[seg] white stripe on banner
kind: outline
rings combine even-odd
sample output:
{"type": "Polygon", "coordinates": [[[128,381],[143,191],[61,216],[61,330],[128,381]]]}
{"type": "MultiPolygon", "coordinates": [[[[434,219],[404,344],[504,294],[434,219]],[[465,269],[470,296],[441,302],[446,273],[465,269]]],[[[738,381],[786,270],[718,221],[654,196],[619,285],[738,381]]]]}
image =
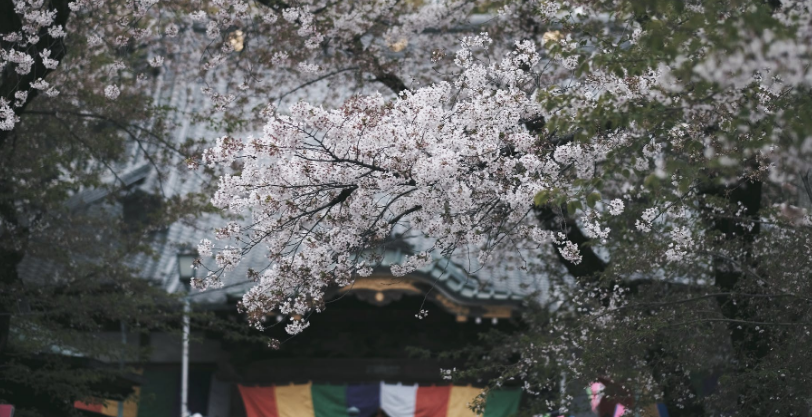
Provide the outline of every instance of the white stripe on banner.
{"type": "Polygon", "coordinates": [[[414,417],[416,404],[416,398],[418,385],[386,384],[381,382],[380,396],[381,400],[381,409],[390,417],[414,417]]]}

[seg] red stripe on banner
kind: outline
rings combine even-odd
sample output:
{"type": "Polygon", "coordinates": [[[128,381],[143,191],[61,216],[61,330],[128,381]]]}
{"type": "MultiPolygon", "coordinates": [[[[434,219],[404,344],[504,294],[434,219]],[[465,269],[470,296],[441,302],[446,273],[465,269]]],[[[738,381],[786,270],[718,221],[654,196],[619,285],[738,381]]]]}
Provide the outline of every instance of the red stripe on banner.
{"type": "Polygon", "coordinates": [[[103,404],[99,403],[90,404],[80,401],[74,401],[74,408],[78,409],[97,413],[101,413],[104,407],[103,404]]]}
{"type": "Polygon", "coordinates": [[[452,386],[436,387],[437,386],[425,387],[421,386],[417,389],[415,413],[414,417],[446,417],[447,413],[451,390],[452,386]]]}
{"type": "Polygon", "coordinates": [[[274,387],[247,387],[238,385],[246,411],[246,417],[279,417],[275,391],[274,387]]]}

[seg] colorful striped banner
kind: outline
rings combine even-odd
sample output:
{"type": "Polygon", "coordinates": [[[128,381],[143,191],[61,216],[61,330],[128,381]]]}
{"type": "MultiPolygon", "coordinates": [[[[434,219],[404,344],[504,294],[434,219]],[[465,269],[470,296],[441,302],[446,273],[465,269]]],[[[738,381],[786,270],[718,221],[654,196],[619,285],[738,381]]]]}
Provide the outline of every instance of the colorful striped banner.
{"type": "MultiPolygon", "coordinates": [[[[246,409],[247,417],[349,417],[348,409],[352,407],[358,409],[358,417],[374,417],[381,409],[390,417],[473,417],[477,416],[467,407],[483,390],[468,386],[427,386],[392,384],[346,385],[323,385],[309,384],[263,387],[248,387],[240,385],[239,389],[246,409]]],[[[491,391],[486,398],[484,417],[509,417],[517,412],[522,391],[516,389],[491,391]]]]}

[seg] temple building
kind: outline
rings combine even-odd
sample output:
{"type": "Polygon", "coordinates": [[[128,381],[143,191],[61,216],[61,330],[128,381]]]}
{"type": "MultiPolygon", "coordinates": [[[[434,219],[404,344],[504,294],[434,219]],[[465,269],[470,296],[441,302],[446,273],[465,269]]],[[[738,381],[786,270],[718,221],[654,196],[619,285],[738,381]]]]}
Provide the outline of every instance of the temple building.
{"type": "MultiPolygon", "coordinates": [[[[267,335],[283,341],[279,350],[270,349],[266,344],[229,341],[208,335],[205,329],[192,328],[193,342],[190,348],[189,411],[210,417],[232,417],[287,416],[292,414],[274,414],[266,403],[250,398],[273,397],[274,387],[296,393],[315,407],[325,390],[334,393],[325,398],[343,399],[347,409],[360,408],[362,417],[379,416],[404,417],[403,410],[420,409],[421,398],[433,397],[435,403],[462,410],[481,392],[484,381],[473,381],[473,387],[452,387],[442,377],[440,370],[462,366],[459,362],[420,358],[411,353],[416,350],[440,352],[463,348],[477,341],[479,333],[493,327],[504,330],[515,329],[523,298],[521,294],[460,274],[448,273],[451,268],[434,265],[403,277],[392,277],[384,264],[371,277],[357,279],[351,287],[333,289],[329,294],[326,312],[309,316],[310,327],[295,337],[286,336],[283,328],[289,317],[267,316],[267,335]],[[399,393],[401,411],[391,408],[392,392],[399,393]],[[351,403],[351,391],[366,408],[351,403]],[[429,313],[419,320],[415,314],[425,309],[429,313]],[[410,396],[414,397],[414,405],[403,401],[410,396]],[[460,395],[466,398],[464,408],[460,399],[460,395]],[[300,392],[311,392],[310,397],[300,392]]],[[[137,416],[178,416],[180,407],[180,339],[166,335],[151,335],[149,342],[155,354],[150,363],[144,364],[144,384],[141,389],[143,400],[137,416]]],[[[190,293],[194,308],[215,310],[217,314],[238,322],[246,322],[235,306],[249,284],[237,280],[246,276],[237,271],[229,275],[238,282],[227,283],[222,290],[190,293]]],[[[509,389],[490,400],[489,417],[507,417],[518,405],[521,391],[509,389]]],[[[384,263],[398,262],[408,252],[395,249],[384,258],[384,263]]],[[[441,417],[461,414],[440,412],[417,413],[426,417],[441,417]]],[[[304,407],[304,415],[327,416],[316,409],[304,407]]],[[[331,401],[333,412],[342,402],[331,401]]],[[[175,271],[178,265],[170,265],[164,270],[175,271]]],[[[277,407],[284,407],[283,401],[274,401],[277,407]]],[[[176,257],[165,258],[171,264],[176,257]]]]}
{"type": "MultiPolygon", "coordinates": [[[[211,417],[307,416],[322,417],[342,416],[356,408],[362,412],[358,417],[409,417],[413,414],[429,417],[473,416],[467,406],[481,391],[486,381],[471,381],[472,386],[452,386],[442,378],[440,370],[461,367],[462,363],[417,357],[414,351],[448,352],[477,343],[479,333],[494,327],[503,330],[515,329],[526,292],[540,289],[536,280],[517,271],[503,271],[500,277],[490,279],[469,275],[449,260],[441,259],[404,277],[393,277],[388,266],[402,262],[411,253],[408,241],[391,246],[372,276],[357,279],[351,287],[330,289],[326,311],[310,316],[310,328],[292,338],[283,329],[290,317],[268,315],[265,342],[232,340],[192,321],[187,396],[188,413],[211,417]],[[305,411],[288,414],[278,390],[299,393],[305,411]],[[280,350],[271,349],[266,341],[272,337],[283,341],[280,350]],[[318,402],[334,412],[346,405],[343,413],[325,415],[318,402]],[[422,310],[429,312],[423,318],[415,317],[422,310]],[[275,408],[267,406],[271,397],[275,408]]],[[[224,221],[213,214],[193,223],[177,222],[154,236],[155,257],[137,256],[129,262],[139,266],[144,278],[172,293],[188,296],[193,311],[207,311],[248,329],[248,323],[236,306],[252,283],[248,278],[248,268],[260,269],[268,264],[260,247],[250,252],[237,269],[228,274],[222,288],[198,292],[183,283],[181,256],[202,239],[210,236],[224,221]]],[[[121,407],[126,417],[175,417],[181,415],[183,338],[178,333],[126,334],[127,343],[151,349],[150,360],[137,364],[142,373],[133,378],[138,401],[128,401],[121,407]]],[[[122,200],[120,210],[124,218],[156,209],[147,192],[153,173],[147,164],[135,166],[121,178],[133,189],[131,198],[122,200]]],[[[516,388],[490,393],[485,411],[488,417],[509,417],[518,407],[522,393],[516,388]]],[[[103,404],[75,404],[86,415],[118,415],[118,403],[109,400],[103,404]]],[[[91,191],[77,196],[71,203],[80,208],[90,207],[107,197],[103,191],[91,191]]],[[[43,264],[33,261],[22,264],[26,275],[42,274],[43,264]]],[[[178,177],[176,185],[182,192],[198,185],[178,177]]],[[[100,336],[118,340],[122,335],[112,332],[100,336]]],[[[204,264],[213,265],[213,259],[203,259],[204,264]]]]}
{"type": "MultiPolygon", "coordinates": [[[[355,407],[369,412],[361,417],[381,416],[402,417],[403,412],[392,412],[392,392],[399,393],[399,403],[408,410],[422,405],[420,398],[434,398],[435,412],[418,414],[427,417],[461,415],[437,411],[445,404],[455,410],[468,410],[467,406],[481,391],[484,381],[474,381],[473,387],[452,387],[442,379],[441,370],[461,366],[459,362],[419,358],[410,353],[413,349],[440,352],[459,349],[476,342],[478,333],[493,327],[505,330],[515,328],[522,303],[522,295],[483,284],[474,279],[448,274],[439,279],[432,275],[442,273],[435,267],[397,278],[387,275],[383,266],[377,274],[357,280],[352,287],[332,289],[325,312],[310,316],[310,328],[295,337],[286,336],[283,328],[287,317],[269,315],[267,335],[282,340],[281,348],[275,351],[265,344],[228,340],[203,328],[191,328],[188,411],[210,417],[256,417],[270,415],[289,417],[286,413],[273,414],[261,397],[273,397],[274,387],[293,392],[316,390],[310,395],[311,411],[291,415],[311,415],[322,391],[353,391],[366,408],[348,401],[346,395],[333,395],[326,398],[345,398],[346,410],[355,407]],[[411,407],[403,404],[410,391],[415,400],[411,407]],[[415,317],[422,309],[429,313],[421,319],[415,317]],[[267,412],[258,413],[264,403],[267,412]]],[[[159,334],[130,338],[132,342],[150,347],[153,352],[149,362],[143,364],[142,382],[139,388],[140,400],[136,406],[127,408],[132,416],[173,417],[180,415],[182,343],[179,334],[159,334]]],[[[190,293],[193,309],[212,310],[219,316],[248,325],[237,309],[237,303],[248,284],[237,281],[219,290],[190,293]]],[[[489,417],[507,417],[518,405],[521,391],[508,389],[489,400],[489,417]]],[[[170,280],[177,280],[176,256],[165,256],[169,266],[155,265],[155,270],[166,270],[170,280]]],[[[115,406],[87,411],[115,416],[115,406]]],[[[385,258],[396,262],[404,253],[396,252],[385,258]]],[[[276,406],[283,406],[284,400],[274,400],[276,406]]],[[[322,412],[317,417],[328,417],[322,412]]]]}

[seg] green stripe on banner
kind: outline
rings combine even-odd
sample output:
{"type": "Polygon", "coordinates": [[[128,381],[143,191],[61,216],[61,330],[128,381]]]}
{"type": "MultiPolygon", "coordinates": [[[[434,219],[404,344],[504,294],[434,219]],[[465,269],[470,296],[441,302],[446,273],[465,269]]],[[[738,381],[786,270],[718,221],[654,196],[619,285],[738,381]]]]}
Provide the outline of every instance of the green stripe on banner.
{"type": "Polygon", "coordinates": [[[517,413],[521,396],[521,390],[517,389],[505,389],[501,390],[494,390],[489,392],[486,399],[485,408],[483,417],[507,417],[515,415],[517,413]]]}
{"type": "Polygon", "coordinates": [[[311,388],[312,399],[313,403],[315,417],[347,417],[346,392],[346,386],[340,385],[318,385],[314,384],[311,388]]]}
{"type": "Polygon", "coordinates": [[[176,368],[162,368],[154,369],[146,368],[143,373],[144,383],[141,385],[140,398],[138,406],[138,417],[172,417],[177,416],[179,412],[180,374],[180,370],[176,368]]]}

